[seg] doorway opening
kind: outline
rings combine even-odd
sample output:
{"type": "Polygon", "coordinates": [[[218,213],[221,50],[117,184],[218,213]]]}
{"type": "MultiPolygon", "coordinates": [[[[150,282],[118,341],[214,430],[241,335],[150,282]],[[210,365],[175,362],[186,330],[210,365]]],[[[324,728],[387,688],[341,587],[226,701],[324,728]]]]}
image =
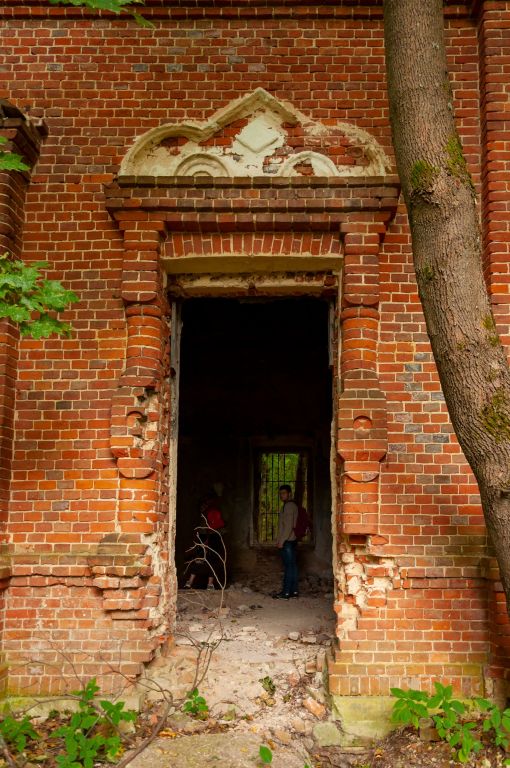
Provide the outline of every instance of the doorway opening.
{"type": "Polygon", "coordinates": [[[195,527],[200,524],[200,501],[208,495],[217,494],[227,526],[225,537],[228,554],[228,581],[243,582],[263,592],[279,586],[281,565],[275,539],[279,507],[278,486],[289,482],[299,504],[305,506],[313,520],[313,535],[300,546],[301,592],[330,591],[332,582],[331,477],[332,371],[330,356],[330,301],[318,298],[245,298],[191,298],[183,302],[180,360],[176,538],[176,567],[181,584],[184,579],[185,566],[195,527]]]}

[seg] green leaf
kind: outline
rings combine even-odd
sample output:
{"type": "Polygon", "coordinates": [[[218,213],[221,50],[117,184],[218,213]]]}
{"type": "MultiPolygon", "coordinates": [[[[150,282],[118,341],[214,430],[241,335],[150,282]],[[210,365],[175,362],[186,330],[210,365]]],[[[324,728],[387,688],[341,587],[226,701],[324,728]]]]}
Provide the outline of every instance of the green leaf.
{"type": "Polygon", "coordinates": [[[153,28],[154,24],[132,9],[132,5],[143,5],[145,0],[48,0],[52,5],[71,5],[75,7],[82,7],[102,11],[109,11],[117,14],[130,13],[134,20],[140,27],[153,28]]]}
{"type": "Polygon", "coordinates": [[[8,318],[12,319],[15,323],[21,323],[28,320],[30,317],[30,313],[25,307],[13,305],[7,303],[3,301],[0,301],[0,318],[8,318]]]}
{"type": "Polygon", "coordinates": [[[39,319],[25,323],[20,323],[20,331],[23,336],[30,336],[35,339],[47,338],[54,334],[62,336],[70,336],[71,332],[71,326],[47,315],[43,315],[39,319]]]}
{"type": "Polygon", "coordinates": [[[134,20],[140,27],[147,28],[154,28],[155,26],[151,21],[145,18],[139,14],[138,13],[132,12],[132,16],[134,20]]]}
{"type": "Polygon", "coordinates": [[[414,706],[414,713],[419,717],[426,717],[428,716],[428,712],[427,707],[421,704],[416,703],[414,706]]]}
{"type": "Polygon", "coordinates": [[[423,701],[427,699],[428,699],[428,695],[426,693],[419,690],[410,689],[408,692],[408,697],[414,701],[423,701]]]}
{"type": "Polygon", "coordinates": [[[142,0],[49,0],[50,4],[57,5],[70,5],[76,7],[84,7],[96,10],[107,10],[116,13],[121,13],[126,10],[127,7],[133,4],[142,4],[142,0]]]}
{"type": "Polygon", "coordinates": [[[98,721],[98,717],[96,713],[83,717],[81,724],[81,730],[88,730],[92,728],[98,721]]]}
{"type": "Polygon", "coordinates": [[[272,763],[273,756],[270,748],[264,745],[260,745],[259,750],[259,756],[262,762],[267,765],[272,763]]]}
{"type": "Polygon", "coordinates": [[[441,693],[439,693],[434,696],[430,698],[427,705],[429,709],[433,709],[437,708],[442,701],[443,697],[441,693]]]}
{"type": "Polygon", "coordinates": [[[118,753],[121,747],[121,742],[119,736],[114,736],[107,739],[107,744],[106,755],[108,760],[114,760],[118,753]]]}
{"type": "Polygon", "coordinates": [[[498,727],[501,723],[501,713],[499,709],[495,708],[492,712],[490,717],[490,721],[495,728],[498,727]]]}
{"type": "Polygon", "coordinates": [[[24,162],[22,157],[16,153],[4,151],[0,151],[0,171],[7,171],[11,170],[22,171],[27,171],[31,168],[24,162]]]}
{"type": "Polygon", "coordinates": [[[450,745],[450,746],[455,747],[461,740],[461,736],[460,732],[454,732],[447,740],[450,745]]]}

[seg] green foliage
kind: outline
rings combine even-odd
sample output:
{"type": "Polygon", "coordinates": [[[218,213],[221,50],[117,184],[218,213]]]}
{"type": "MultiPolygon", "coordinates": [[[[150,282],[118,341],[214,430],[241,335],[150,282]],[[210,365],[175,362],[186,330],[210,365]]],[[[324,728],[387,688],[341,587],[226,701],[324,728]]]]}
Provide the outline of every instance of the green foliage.
{"type": "Polygon", "coordinates": [[[275,451],[261,453],[259,461],[260,483],[258,496],[257,525],[257,533],[259,542],[271,542],[276,540],[277,535],[279,511],[281,507],[281,502],[278,489],[281,484],[290,484],[300,504],[307,506],[306,483],[308,458],[305,451],[298,452],[275,451]],[[302,495],[298,492],[301,487],[302,495]]]}
{"type": "MultiPolygon", "coordinates": [[[[507,748],[510,736],[510,709],[501,710],[494,704],[485,699],[478,698],[469,702],[469,706],[458,700],[453,698],[452,686],[445,686],[435,681],[435,695],[430,695],[422,691],[393,688],[390,693],[397,698],[393,708],[392,722],[412,725],[418,729],[420,718],[431,716],[439,736],[446,741],[456,752],[457,759],[462,763],[467,763],[472,754],[480,751],[482,744],[474,733],[478,723],[469,720],[469,710],[475,704],[484,715],[481,728],[483,733],[492,735],[493,744],[507,748]]],[[[503,764],[510,765],[510,759],[506,758],[503,764]]]]}
{"type": "MultiPolygon", "coordinates": [[[[510,742],[510,709],[506,709],[502,711],[494,704],[486,699],[476,697],[475,702],[479,709],[485,714],[485,718],[483,722],[483,732],[488,733],[493,732],[494,743],[506,749],[510,742]]],[[[510,759],[506,759],[505,765],[510,765],[510,759]]]]}
{"type": "Polygon", "coordinates": [[[26,716],[21,720],[16,720],[12,715],[8,715],[0,721],[0,732],[8,746],[13,746],[21,754],[24,750],[27,743],[27,739],[35,739],[39,736],[34,729],[29,718],[26,716]]]}
{"type": "MultiPolygon", "coordinates": [[[[122,749],[122,742],[118,727],[121,722],[133,722],[137,715],[131,711],[126,711],[124,702],[97,701],[99,689],[94,678],[81,690],[75,691],[71,695],[78,700],[78,711],[71,713],[64,724],[52,731],[48,738],[53,741],[57,740],[61,743],[51,748],[52,754],[58,751],[63,742],[63,750],[54,757],[59,768],[93,768],[94,764],[100,761],[114,762],[122,749]]],[[[41,736],[35,731],[28,716],[17,720],[15,716],[7,715],[0,722],[0,733],[9,747],[13,747],[22,754],[30,741],[37,741],[40,748],[41,736]]]]}
{"type": "Polygon", "coordinates": [[[118,702],[114,704],[108,701],[99,701],[99,707],[95,706],[96,695],[100,690],[94,678],[87,683],[83,690],[73,692],[79,699],[79,710],[72,714],[68,724],[62,726],[54,731],[53,738],[63,738],[65,745],[65,753],[57,756],[56,761],[59,768],[93,768],[94,763],[101,759],[113,762],[121,749],[121,740],[117,727],[121,721],[129,722],[135,720],[136,716],[134,712],[124,710],[124,702],[118,702]]]}
{"type": "Polygon", "coordinates": [[[197,688],[195,688],[187,693],[187,697],[183,705],[182,710],[184,712],[200,719],[207,719],[209,709],[204,697],[200,696],[197,688]]]}
{"type": "Polygon", "coordinates": [[[272,695],[276,692],[276,687],[271,677],[267,676],[263,678],[259,679],[259,681],[266,692],[272,695]]]}
{"type": "Polygon", "coordinates": [[[143,17],[132,9],[132,5],[143,5],[145,0],[49,0],[50,4],[57,5],[64,5],[88,8],[93,10],[108,11],[118,14],[129,12],[140,26],[149,27],[153,27],[152,23],[148,21],[143,17]]]}
{"type": "MultiPolygon", "coordinates": [[[[25,171],[30,169],[28,165],[23,160],[21,156],[10,151],[0,150],[0,171],[8,171],[12,170],[21,171],[25,171]]],[[[0,145],[4,145],[7,144],[7,139],[0,135],[0,145]]]]}
{"type": "Polygon", "coordinates": [[[427,702],[429,698],[427,694],[421,691],[410,689],[406,691],[398,688],[391,688],[391,694],[398,699],[394,705],[391,719],[393,723],[405,725],[412,725],[417,729],[420,719],[428,716],[427,702]]]}
{"type": "Polygon", "coordinates": [[[71,330],[69,325],[59,320],[55,315],[66,309],[70,303],[78,301],[76,294],[64,288],[59,281],[44,279],[39,270],[50,266],[45,262],[39,262],[28,266],[21,260],[12,258],[6,253],[0,256],[0,318],[9,318],[17,324],[22,335],[31,336],[36,339],[45,338],[53,334],[69,335],[71,330]]]}

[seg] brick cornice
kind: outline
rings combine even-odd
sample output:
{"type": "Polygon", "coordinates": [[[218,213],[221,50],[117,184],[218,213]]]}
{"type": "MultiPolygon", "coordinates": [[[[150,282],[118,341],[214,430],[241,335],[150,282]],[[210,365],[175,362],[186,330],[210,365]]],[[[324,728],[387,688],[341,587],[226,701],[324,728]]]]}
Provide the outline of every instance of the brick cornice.
{"type": "MultiPolygon", "coordinates": [[[[276,3],[272,0],[146,0],[144,7],[136,9],[147,18],[153,20],[165,20],[220,18],[228,20],[253,18],[286,19],[382,19],[382,0],[323,0],[320,4],[312,3],[308,0],[280,0],[276,3]]],[[[0,17],[40,19],[45,18],[68,18],[75,19],[103,17],[113,21],[131,21],[128,13],[119,16],[106,12],[101,13],[78,7],[49,6],[46,0],[3,0],[0,10],[0,17]]],[[[469,14],[469,2],[458,2],[458,0],[446,0],[445,15],[450,16],[465,16],[469,14]]]]}
{"type": "Polygon", "coordinates": [[[120,224],[149,218],[163,222],[172,230],[209,231],[266,231],[292,228],[296,230],[337,230],[342,222],[353,217],[374,214],[384,225],[394,216],[398,202],[400,184],[395,176],[365,178],[341,178],[299,177],[286,179],[246,178],[237,179],[176,177],[163,180],[147,177],[124,177],[121,182],[106,187],[106,206],[110,213],[120,224]]]}

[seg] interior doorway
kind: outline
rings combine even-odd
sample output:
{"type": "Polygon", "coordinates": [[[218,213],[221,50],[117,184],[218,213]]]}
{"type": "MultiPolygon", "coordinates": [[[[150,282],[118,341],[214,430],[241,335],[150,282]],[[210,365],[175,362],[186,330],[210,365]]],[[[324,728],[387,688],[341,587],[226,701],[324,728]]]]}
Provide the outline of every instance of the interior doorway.
{"type": "Polygon", "coordinates": [[[295,298],[192,298],[183,302],[180,359],[176,539],[176,567],[181,584],[195,525],[200,525],[200,500],[214,491],[220,498],[221,508],[227,524],[228,580],[241,581],[263,591],[279,587],[280,561],[274,542],[278,502],[275,490],[281,481],[289,482],[313,521],[313,533],[300,547],[301,592],[329,591],[332,583],[331,468],[332,376],[329,335],[331,302],[317,297],[295,298]]]}

